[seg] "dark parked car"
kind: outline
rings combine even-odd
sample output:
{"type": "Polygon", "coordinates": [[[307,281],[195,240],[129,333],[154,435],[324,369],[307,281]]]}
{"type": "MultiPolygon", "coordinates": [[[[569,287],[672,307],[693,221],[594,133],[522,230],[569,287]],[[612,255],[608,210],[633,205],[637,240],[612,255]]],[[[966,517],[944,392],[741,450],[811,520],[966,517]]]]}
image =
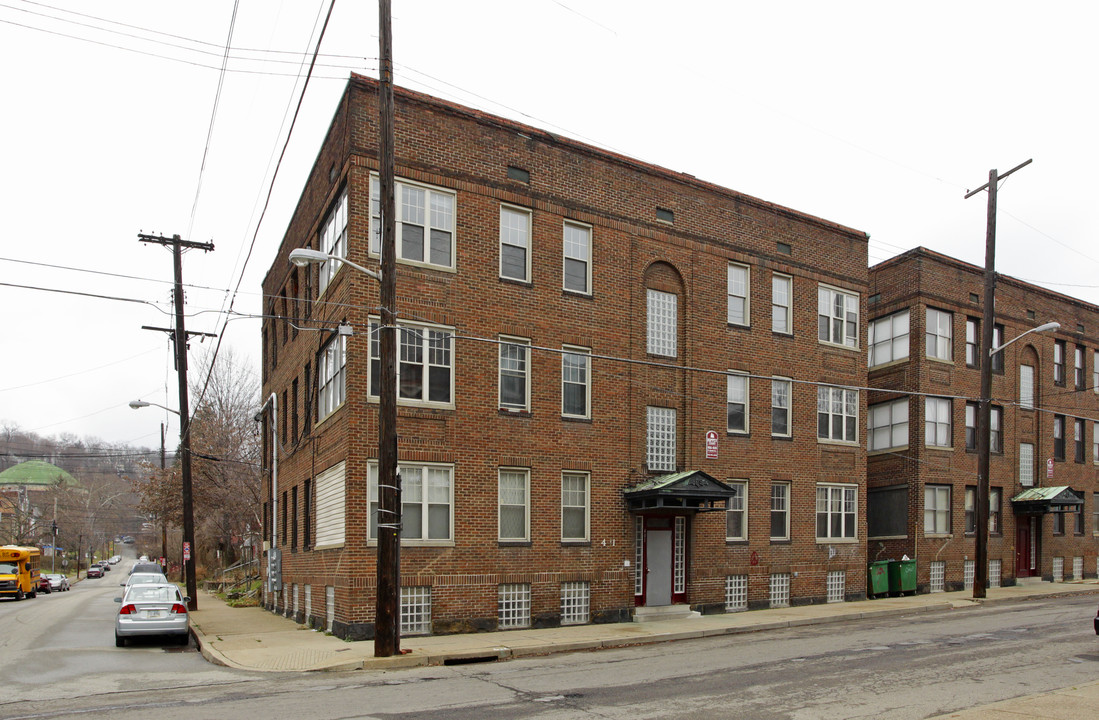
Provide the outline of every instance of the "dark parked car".
{"type": "Polygon", "coordinates": [[[130,574],[141,573],[152,573],[165,574],[165,570],[159,563],[149,562],[136,562],[130,570],[130,574]]]}
{"type": "Polygon", "coordinates": [[[44,574],[40,576],[38,586],[38,592],[48,594],[52,592],[52,586],[47,576],[44,574]]]}
{"type": "Polygon", "coordinates": [[[1097,611],[1097,614],[1093,621],[1094,625],[1095,632],[1098,636],[1099,634],[1099,611],[1097,611]]]}
{"type": "Polygon", "coordinates": [[[104,576],[104,571],[100,566],[96,565],[91,565],[87,570],[86,578],[100,578],[104,576]]]}

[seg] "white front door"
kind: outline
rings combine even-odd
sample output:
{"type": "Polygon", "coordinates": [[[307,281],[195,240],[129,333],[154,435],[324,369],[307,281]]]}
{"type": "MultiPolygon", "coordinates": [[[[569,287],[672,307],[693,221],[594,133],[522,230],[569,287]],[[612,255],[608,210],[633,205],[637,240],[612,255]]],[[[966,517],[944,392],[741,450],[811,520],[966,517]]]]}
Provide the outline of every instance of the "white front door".
{"type": "Polygon", "coordinates": [[[672,601],[672,530],[657,530],[651,529],[646,531],[646,583],[645,594],[646,606],[663,606],[670,605],[672,601]]]}

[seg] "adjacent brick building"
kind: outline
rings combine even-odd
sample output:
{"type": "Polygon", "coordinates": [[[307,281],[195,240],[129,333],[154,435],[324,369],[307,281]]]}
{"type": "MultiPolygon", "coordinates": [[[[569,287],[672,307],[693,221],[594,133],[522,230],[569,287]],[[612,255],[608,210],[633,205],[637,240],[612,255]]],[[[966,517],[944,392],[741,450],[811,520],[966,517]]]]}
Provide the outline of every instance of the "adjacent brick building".
{"type": "MultiPolygon", "coordinates": [[[[868,313],[869,382],[868,415],[868,560],[916,558],[919,591],[955,590],[973,586],[977,468],[977,401],[980,395],[981,333],[984,285],[983,269],[918,247],[871,268],[868,313]]],[[[1009,277],[997,275],[994,344],[995,348],[1046,322],[1061,323],[1053,333],[1031,333],[1008,345],[992,358],[992,449],[990,470],[989,583],[1009,585],[1030,577],[1054,580],[1096,576],[1099,478],[1099,367],[1099,307],[1009,277]]]]}
{"type": "MultiPolygon", "coordinates": [[[[399,458],[403,488],[402,625],[405,634],[627,620],[636,613],[676,606],[714,612],[865,597],[865,463],[867,239],[863,233],[655,166],[419,93],[396,90],[399,458]]],[[[265,506],[267,541],[281,553],[281,590],[266,594],[266,606],[353,639],[373,636],[376,538],[378,287],[373,279],[339,262],[299,269],[287,263],[290,250],[308,246],[377,269],[377,83],[355,74],[348,85],[263,287],[269,308],[263,330],[263,383],[267,404],[267,465],[278,474],[265,506]]]]}

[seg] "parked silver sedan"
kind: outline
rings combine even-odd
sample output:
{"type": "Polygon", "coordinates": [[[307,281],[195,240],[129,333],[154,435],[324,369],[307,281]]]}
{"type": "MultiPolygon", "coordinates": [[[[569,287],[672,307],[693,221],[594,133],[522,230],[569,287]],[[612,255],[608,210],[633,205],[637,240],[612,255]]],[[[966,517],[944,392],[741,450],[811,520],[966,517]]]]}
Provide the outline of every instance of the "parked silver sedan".
{"type": "Polygon", "coordinates": [[[121,603],[116,619],[115,630],[116,647],[123,647],[129,638],[140,636],[170,636],[184,646],[189,640],[189,618],[186,605],[187,601],[176,585],[168,583],[135,584],[128,587],[122,597],[115,600],[121,603]]]}
{"type": "Polygon", "coordinates": [[[51,591],[66,591],[71,589],[70,583],[65,575],[61,574],[45,574],[44,577],[48,579],[51,587],[51,591]]]}

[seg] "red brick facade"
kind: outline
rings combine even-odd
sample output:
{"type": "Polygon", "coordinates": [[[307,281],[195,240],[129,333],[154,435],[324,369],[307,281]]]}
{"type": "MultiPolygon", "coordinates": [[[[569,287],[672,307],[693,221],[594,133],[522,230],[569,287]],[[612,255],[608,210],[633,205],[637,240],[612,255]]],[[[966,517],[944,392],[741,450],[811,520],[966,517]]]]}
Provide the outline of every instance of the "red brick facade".
{"type": "MultiPolygon", "coordinates": [[[[426,334],[398,358],[401,392],[432,397],[399,402],[398,432],[407,532],[427,538],[401,544],[401,587],[430,589],[430,632],[460,632],[521,625],[628,620],[636,606],[661,603],[650,572],[635,595],[635,571],[656,562],[663,515],[629,512],[624,492],[650,478],[678,470],[700,470],[718,481],[746,481],[746,537],[727,540],[725,512],[666,511],[672,566],[656,568],[673,585],[672,600],[708,612],[725,612],[727,577],[746,580],[745,607],[765,607],[772,601],[771,576],[788,577],[789,603],[825,602],[832,572],[833,599],[865,595],[865,391],[853,392],[854,430],[837,429],[839,440],[818,441],[818,387],[823,383],[859,388],[866,386],[867,241],[864,234],[679,174],[400,88],[396,94],[396,174],[401,187],[424,191],[423,262],[413,226],[416,212],[397,199],[398,219],[410,227],[398,236],[397,317],[426,334]],[[838,320],[839,343],[818,340],[820,288],[852,297],[848,317],[838,320]],[[728,430],[727,372],[749,374],[746,432],[728,430]],[[672,465],[650,469],[649,407],[674,412],[673,430],[660,446],[672,465]],[[674,341],[675,351],[650,352],[650,292],[664,303],[675,297],[664,342],[674,341]],[[786,378],[792,393],[787,434],[772,433],[772,377],[786,378]],[[729,323],[730,266],[747,268],[747,321],[729,323]],[[788,537],[772,539],[772,482],[788,492],[788,537]],[[792,285],[788,329],[773,331],[773,280],[792,285]],[[825,537],[818,537],[817,495],[823,486],[853,501],[824,519],[825,537]],[[587,362],[570,405],[563,398],[563,350],[587,362]],[[501,347],[523,344],[526,366],[513,372],[501,394],[501,347]],[[502,248],[501,211],[527,229],[526,244],[502,248]],[[582,597],[577,615],[562,612],[565,583],[582,597]],[[506,583],[529,589],[529,616],[525,598],[499,600],[506,583]],[[422,471],[425,505],[410,504],[410,486],[422,471]],[[565,484],[586,486],[586,500],[563,502],[565,484]],[[640,516],[655,545],[636,546],[640,516]],[[717,458],[707,458],[706,432],[717,431],[717,458]],[[567,241],[586,236],[590,255],[567,241]],[[834,540],[830,522],[847,523],[834,540]]],[[[293,268],[287,258],[295,247],[319,248],[326,218],[345,189],[348,197],[347,259],[376,270],[379,258],[369,251],[371,174],[377,170],[377,83],[353,75],[264,285],[270,316],[264,325],[264,394],[278,397],[277,545],[282,551],[283,592],[266,596],[268,606],[353,639],[373,636],[375,547],[370,537],[369,472],[377,453],[377,402],[370,394],[370,321],[377,316],[378,288],[373,279],[342,265],[321,294],[317,267],[293,268]],[[344,401],[318,421],[324,348],[340,323],[348,323],[344,401]],[[344,538],[330,547],[318,547],[317,532],[333,527],[316,489],[325,472],[344,461],[344,538]]]]}
{"type": "MultiPolygon", "coordinates": [[[[983,315],[983,269],[918,247],[870,269],[868,345],[881,319],[909,312],[908,356],[871,366],[868,384],[883,391],[869,393],[871,421],[879,404],[908,399],[907,443],[897,441],[871,447],[868,456],[869,519],[868,560],[916,558],[918,589],[960,589],[973,579],[966,576],[966,564],[975,558],[975,537],[967,510],[977,483],[977,452],[967,445],[967,406],[980,396],[980,353],[967,345],[967,321],[973,321],[978,346],[983,315]],[[951,328],[952,346],[944,358],[928,357],[928,308],[951,328]],[[926,397],[951,411],[947,442],[928,440],[929,413],[939,435],[944,428],[936,408],[929,410],[926,397]],[[932,562],[941,563],[942,577],[932,578],[932,562]]],[[[1043,323],[1058,321],[1062,326],[1054,333],[1029,334],[1001,351],[1002,366],[993,365],[992,407],[1000,413],[1000,443],[991,453],[990,486],[998,521],[989,534],[990,581],[1007,585],[1029,576],[1053,580],[1059,563],[1063,579],[1096,576],[1095,492],[1099,491],[1099,458],[1094,454],[1099,403],[1095,380],[1099,307],[1004,276],[997,276],[995,324],[1003,327],[995,341],[998,346],[1043,323]],[[1055,527],[1055,513],[1025,514],[1011,499],[1030,488],[1069,486],[1084,499],[1082,516],[1064,515],[1064,532],[1055,527]],[[1021,365],[1033,368],[1033,407],[1020,397],[1021,365]],[[1064,418],[1064,458],[1055,458],[1054,423],[1064,418]],[[1054,379],[1055,345],[1064,346],[1064,381],[1054,379]],[[1074,436],[1076,418],[1081,420],[1082,437],[1079,457],[1074,436]],[[1081,348],[1082,371],[1077,384],[1075,366],[1076,348],[1081,348]],[[1026,463],[1024,445],[1032,446],[1032,459],[1026,463]],[[1047,463],[1052,459],[1052,475],[1047,475],[1047,463]]]]}

